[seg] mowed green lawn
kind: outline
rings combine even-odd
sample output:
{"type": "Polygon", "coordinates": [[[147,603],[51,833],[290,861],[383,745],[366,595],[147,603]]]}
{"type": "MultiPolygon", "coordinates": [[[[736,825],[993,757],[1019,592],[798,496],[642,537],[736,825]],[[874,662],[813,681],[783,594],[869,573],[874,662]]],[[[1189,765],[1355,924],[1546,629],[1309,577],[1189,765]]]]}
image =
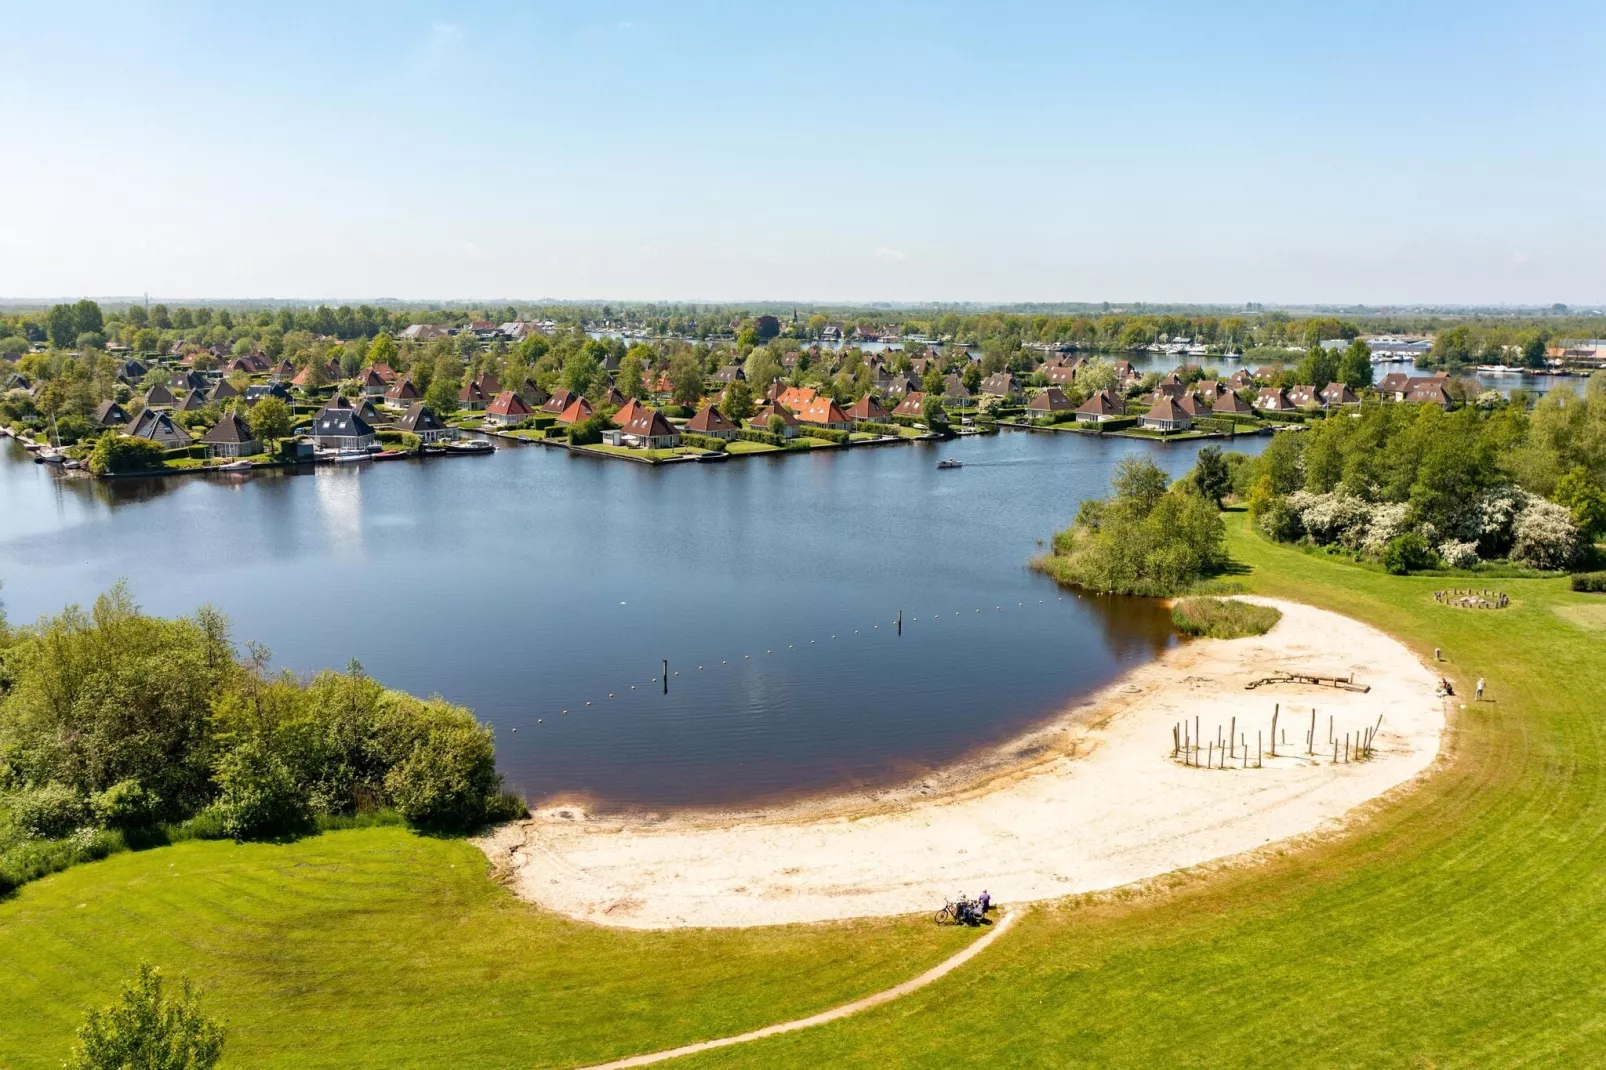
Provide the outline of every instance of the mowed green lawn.
{"type": "MultiPolygon", "coordinates": [[[[1360,830],[1259,866],[1179,879],[1169,891],[1077,901],[1039,909],[983,957],[928,989],[851,1020],[674,1064],[692,1070],[728,1065],[778,1067],[1123,1066],[1606,1066],[1606,636],[1599,628],[1601,596],[1570,593],[1564,581],[1401,578],[1268,543],[1249,533],[1242,514],[1228,515],[1233,555],[1254,570],[1243,578],[1253,591],[1320,604],[1374,623],[1429,657],[1441,645],[1459,693],[1486,676],[1493,702],[1467,704],[1446,747],[1446,763],[1423,788],[1387,804],[1360,830]],[[1437,605],[1431,591],[1454,585],[1505,589],[1514,599],[1508,610],[1478,612],[1437,605]]],[[[1178,812],[1177,822],[1208,821],[1209,815],[1178,812]]]]}
{"type": "MultiPolygon", "coordinates": [[[[1569,593],[1562,580],[1482,580],[1513,595],[1511,609],[1485,613],[1436,605],[1431,592],[1457,580],[1400,577],[1266,543],[1229,515],[1232,548],[1251,590],[1320,604],[1377,624],[1425,654],[1441,645],[1460,692],[1485,675],[1493,702],[1468,705],[1447,742],[1445,762],[1425,787],[1389,802],[1358,830],[1255,866],[1175,877],[1165,890],[1085,898],[1037,908],[1002,941],[941,983],[848,1021],[674,1063],[678,1066],[1347,1066],[1597,1065],[1606,1062],[1606,643],[1598,621],[1601,597],[1569,593]]],[[[233,1065],[570,1066],[730,1033],[808,1013],[916,974],[970,935],[910,921],[739,932],[624,933],[573,925],[522,905],[486,879],[483,859],[470,845],[381,829],[330,834],[289,845],[186,844],[81,867],[27,887],[0,909],[0,1066],[55,1066],[83,1005],[102,1002],[141,956],[202,981],[210,1008],[230,1019],[233,1065]]]]}
{"type": "Polygon", "coordinates": [[[953,952],[975,934],[931,925],[927,919],[765,929],[642,933],[600,929],[566,921],[520,902],[488,878],[485,856],[467,842],[423,838],[398,827],[329,833],[286,845],[197,842],[118,856],[29,884],[0,905],[0,1068],[59,1067],[86,1006],[107,1004],[141,958],[201,983],[207,1010],[226,1019],[230,1029],[225,1063],[253,1067],[534,1067],[578,1065],[743,1030],[816,1011],[896,983],[953,952]]]}

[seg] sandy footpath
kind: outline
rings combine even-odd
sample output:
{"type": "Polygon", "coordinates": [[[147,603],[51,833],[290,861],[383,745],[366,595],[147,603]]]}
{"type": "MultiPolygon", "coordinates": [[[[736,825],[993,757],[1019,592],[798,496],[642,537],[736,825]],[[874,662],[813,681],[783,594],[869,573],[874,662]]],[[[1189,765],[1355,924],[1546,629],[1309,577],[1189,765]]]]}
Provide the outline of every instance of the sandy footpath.
{"type": "Polygon", "coordinates": [[[1283,610],[1284,619],[1263,638],[1188,641],[1012,745],[894,791],[853,793],[764,813],[678,813],[667,817],[590,815],[577,806],[553,805],[481,842],[518,895],[572,917],[620,927],[747,926],[929,911],[960,891],[973,895],[985,887],[1003,904],[1120,886],[1333,826],[1360,804],[1424,772],[1438,751],[1446,704],[1433,693],[1439,678],[1400,643],[1359,622],[1304,605],[1254,598],[1283,610]],[[1196,718],[1209,742],[1236,717],[1253,756],[1258,730],[1268,738],[1274,702],[1281,704],[1279,757],[1256,769],[1191,769],[1171,759],[1171,725],[1196,718]],[[1383,718],[1373,760],[1334,765],[1327,740],[1330,715],[1339,739],[1383,718]],[[1372,687],[1366,695],[1328,687],[1281,684],[1246,691],[1245,682],[1279,671],[1347,676],[1372,687]],[[1313,707],[1317,712],[1317,757],[1303,754],[1313,707]]]}

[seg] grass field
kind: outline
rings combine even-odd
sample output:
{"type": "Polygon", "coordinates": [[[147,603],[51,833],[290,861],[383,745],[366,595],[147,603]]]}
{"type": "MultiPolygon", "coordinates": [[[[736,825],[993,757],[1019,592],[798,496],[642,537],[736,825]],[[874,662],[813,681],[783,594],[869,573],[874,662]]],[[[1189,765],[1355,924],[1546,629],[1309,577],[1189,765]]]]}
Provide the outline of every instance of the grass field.
{"type": "Polygon", "coordinates": [[[1091,897],[1037,910],[979,961],[930,988],[852,1020],[678,1063],[690,1070],[718,1066],[1353,1066],[1599,1065],[1606,1061],[1606,925],[1606,652],[1589,625],[1606,599],[1569,592],[1565,580],[1505,579],[1514,604],[1504,611],[1478,612],[1437,605],[1431,595],[1443,577],[1400,578],[1271,544],[1250,533],[1241,513],[1228,516],[1232,555],[1252,570],[1241,579],[1251,591],[1319,604],[1376,624],[1430,657],[1438,645],[1460,693],[1485,676],[1493,701],[1468,705],[1447,740],[1443,766],[1425,786],[1379,808],[1371,821],[1340,838],[1280,855],[1264,865],[1178,877],[1166,892],[1091,897]]]}
{"type": "MultiPolygon", "coordinates": [[[[1087,897],[1037,908],[982,957],[935,985],[851,1020],[674,1063],[675,1067],[1102,1066],[1382,1066],[1593,1065],[1606,1061],[1606,836],[1606,670],[1599,595],[1573,594],[1562,580],[1503,579],[1512,607],[1479,613],[1433,602],[1444,577],[1401,577],[1267,543],[1230,514],[1230,546],[1248,591],[1315,603],[1375,624],[1428,656],[1437,645],[1461,694],[1483,675],[1492,701],[1469,705],[1448,734],[1443,765],[1425,786],[1388,802],[1356,830],[1256,865],[1168,878],[1165,889],[1087,897]]],[[[676,1045],[806,1013],[913,975],[968,937],[921,920],[742,932],[622,933],[573,925],[522,905],[484,878],[484,861],[470,845],[382,829],[329,834],[286,846],[198,843],[116,857],[47,878],[0,905],[0,1066],[56,1066],[83,1006],[104,1001],[141,956],[206,985],[209,1007],[230,1019],[233,1065],[558,1066],[676,1045]]]]}
{"type": "Polygon", "coordinates": [[[487,879],[485,856],[467,842],[422,838],[398,827],[330,833],[287,845],[196,842],[109,858],[28,885],[0,906],[0,1068],[59,1067],[85,1007],[107,1003],[140,958],[203,984],[207,1009],[230,1024],[226,1063],[236,1066],[533,1067],[576,1065],[750,1028],[818,1010],[895,983],[949,954],[974,934],[920,919],[784,929],[631,933],[574,924],[527,906],[487,879]]]}

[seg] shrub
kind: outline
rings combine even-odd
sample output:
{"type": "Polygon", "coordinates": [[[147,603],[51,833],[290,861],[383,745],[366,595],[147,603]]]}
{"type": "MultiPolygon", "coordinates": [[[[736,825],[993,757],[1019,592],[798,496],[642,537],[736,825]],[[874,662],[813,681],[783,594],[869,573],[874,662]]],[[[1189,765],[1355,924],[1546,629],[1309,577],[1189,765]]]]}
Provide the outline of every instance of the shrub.
{"type": "Polygon", "coordinates": [[[1179,633],[1190,636],[1229,639],[1264,634],[1279,621],[1282,615],[1279,609],[1234,599],[1192,597],[1179,600],[1172,608],[1173,622],[1179,633]]]}
{"type": "Polygon", "coordinates": [[[801,429],[801,434],[806,437],[824,440],[839,444],[850,442],[850,432],[834,429],[822,428],[808,425],[804,425],[801,429]]]}
{"type": "Polygon", "coordinates": [[[29,835],[43,839],[57,839],[68,835],[91,819],[91,810],[83,796],[66,785],[52,782],[38,787],[22,790],[9,797],[8,805],[19,828],[29,835]]]}
{"type": "Polygon", "coordinates": [[[181,980],[177,998],[164,995],[162,978],[150,964],[140,963],[134,977],[124,987],[117,1003],[101,1011],[91,1010],[77,1033],[77,1041],[65,1066],[69,1070],[120,1070],[131,1067],[194,1070],[211,1070],[221,1058],[225,1035],[223,1025],[201,1013],[198,996],[187,979],[181,980]]]}
{"type": "Polygon", "coordinates": [[[1575,573],[1570,580],[1571,589],[1578,592],[1597,593],[1606,593],[1606,572],[1575,573]]]}
{"type": "Polygon", "coordinates": [[[1510,557],[1513,562],[1532,568],[1550,570],[1564,569],[1577,559],[1580,541],[1578,529],[1568,509],[1555,503],[1529,496],[1529,501],[1516,520],[1510,557]]]}
{"type": "Polygon", "coordinates": [[[302,830],[310,823],[305,801],[287,764],[261,740],[251,739],[229,751],[217,763],[214,779],[221,790],[218,806],[225,832],[236,839],[277,835],[302,830]]]}
{"type": "Polygon", "coordinates": [[[498,788],[490,732],[477,726],[443,724],[432,728],[426,738],[415,744],[411,754],[386,775],[386,787],[402,815],[414,825],[448,829],[466,829],[482,823],[488,814],[487,800],[498,788]]]}
{"type": "Polygon", "coordinates": [[[603,431],[611,427],[611,423],[606,416],[599,413],[571,425],[568,430],[568,439],[572,445],[593,445],[602,442],[603,431]]]}
{"type": "Polygon", "coordinates": [[[1396,537],[1387,544],[1382,559],[1385,568],[1390,574],[1399,575],[1432,567],[1435,562],[1433,551],[1423,536],[1415,532],[1408,532],[1396,537]]]}
{"type": "Polygon", "coordinates": [[[723,440],[715,437],[683,432],[681,436],[683,444],[708,451],[725,452],[728,447],[727,443],[723,440]]]}
{"type": "Polygon", "coordinates": [[[1455,569],[1470,569],[1479,563],[1476,543],[1451,539],[1440,543],[1437,549],[1438,555],[1445,567],[1455,569]]]}
{"type": "Polygon", "coordinates": [[[785,446],[785,440],[781,436],[764,431],[753,429],[742,429],[737,432],[738,440],[757,442],[775,446],[785,446]]]}
{"type": "Polygon", "coordinates": [[[94,797],[93,807],[97,820],[106,827],[126,830],[147,828],[156,823],[162,802],[157,796],[134,780],[128,779],[116,783],[94,797]]]}
{"type": "Polygon", "coordinates": [[[1280,542],[1292,542],[1303,536],[1304,530],[1300,515],[1289,503],[1285,497],[1278,496],[1270,499],[1259,509],[1256,522],[1260,529],[1267,537],[1280,542]]]}
{"type": "Polygon", "coordinates": [[[95,475],[153,471],[165,468],[164,451],[161,446],[148,440],[121,435],[114,431],[108,430],[98,439],[89,459],[89,469],[95,475]]]}

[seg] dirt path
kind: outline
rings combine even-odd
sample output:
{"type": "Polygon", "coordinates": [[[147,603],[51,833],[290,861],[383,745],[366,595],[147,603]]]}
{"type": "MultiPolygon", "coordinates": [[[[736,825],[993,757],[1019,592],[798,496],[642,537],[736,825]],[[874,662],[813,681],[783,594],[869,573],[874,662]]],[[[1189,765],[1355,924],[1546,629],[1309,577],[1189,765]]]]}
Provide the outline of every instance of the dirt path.
{"type": "Polygon", "coordinates": [[[905,996],[945,976],[985,950],[1013,925],[1020,911],[1005,912],[989,931],[952,956],[916,977],[885,990],[812,1016],[769,1026],[739,1035],[700,1042],[668,1050],[630,1057],[588,1067],[583,1070],[624,1070],[787,1033],[838,1020],[905,996]]]}

